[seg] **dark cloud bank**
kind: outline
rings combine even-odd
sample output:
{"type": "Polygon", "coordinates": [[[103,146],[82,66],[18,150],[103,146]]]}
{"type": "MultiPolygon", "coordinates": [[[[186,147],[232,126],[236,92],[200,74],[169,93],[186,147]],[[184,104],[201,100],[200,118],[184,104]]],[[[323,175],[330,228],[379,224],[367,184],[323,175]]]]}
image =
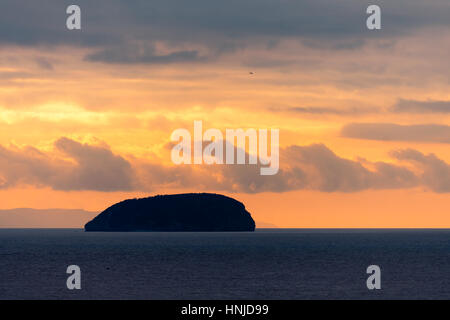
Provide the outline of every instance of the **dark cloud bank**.
{"type": "Polygon", "coordinates": [[[83,144],[64,137],[55,142],[55,152],[45,153],[31,147],[21,149],[0,147],[0,188],[4,189],[22,185],[31,185],[37,187],[50,187],[57,190],[138,191],[158,190],[156,188],[186,188],[196,190],[209,190],[252,193],[265,192],[279,192],[306,189],[328,192],[354,192],[370,189],[392,189],[420,187],[439,193],[450,192],[450,165],[433,154],[427,155],[411,149],[394,151],[390,155],[399,163],[357,161],[343,158],[338,156],[324,145],[318,144],[307,146],[292,146],[280,150],[280,172],[273,176],[261,176],[259,166],[237,165],[165,166],[135,159],[128,160],[112,152],[106,147],[83,144]]]}
{"type": "MultiPolygon", "coordinates": [[[[256,43],[270,48],[283,38],[294,38],[313,48],[331,50],[353,50],[362,47],[372,36],[365,27],[366,7],[373,2],[356,0],[339,1],[319,0],[283,1],[265,0],[225,1],[193,0],[189,1],[177,0],[79,0],[75,2],[82,8],[82,31],[68,32],[65,27],[66,8],[74,2],[65,0],[2,0],[0,15],[0,45],[41,46],[68,45],[92,48],[94,52],[86,56],[87,60],[111,63],[169,63],[191,61],[200,61],[256,43]],[[188,45],[189,49],[175,49],[170,53],[158,54],[154,48],[159,40],[174,48],[188,45]],[[206,56],[200,53],[201,48],[206,49],[206,56]]],[[[449,26],[450,7],[447,0],[398,0],[394,1],[377,1],[383,11],[383,35],[378,34],[377,38],[390,38],[429,26],[449,26]]]]}

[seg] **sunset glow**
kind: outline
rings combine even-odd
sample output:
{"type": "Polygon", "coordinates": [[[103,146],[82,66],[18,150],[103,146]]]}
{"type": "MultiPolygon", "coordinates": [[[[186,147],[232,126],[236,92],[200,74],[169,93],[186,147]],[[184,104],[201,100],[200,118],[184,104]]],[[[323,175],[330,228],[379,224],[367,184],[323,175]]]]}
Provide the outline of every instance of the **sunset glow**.
{"type": "MultiPolygon", "coordinates": [[[[261,15],[247,16],[249,8],[231,8],[221,15],[222,4],[214,11],[218,19],[207,29],[208,15],[161,4],[156,18],[150,4],[142,0],[129,8],[121,1],[110,4],[117,10],[104,11],[88,1],[78,1],[85,11],[83,28],[79,31],[64,30],[64,2],[57,7],[43,0],[44,6],[19,14],[28,18],[16,24],[2,12],[0,20],[9,26],[12,37],[0,33],[0,209],[25,208],[45,209],[54,208],[99,211],[123,199],[167,193],[190,192],[215,192],[229,195],[245,203],[258,225],[297,228],[397,228],[450,228],[450,148],[450,58],[450,26],[448,1],[435,1],[423,19],[415,19],[413,14],[422,10],[426,3],[412,0],[409,11],[403,12],[400,4],[389,4],[392,14],[386,16],[383,30],[373,32],[365,29],[364,3],[348,9],[333,4],[324,12],[325,18],[304,28],[302,15],[290,1],[284,6],[262,4],[261,15]],[[201,165],[177,166],[171,162],[171,133],[180,127],[192,131],[194,120],[202,120],[205,128],[230,129],[280,129],[280,170],[277,175],[261,177],[252,166],[201,165]],[[283,14],[285,25],[263,17],[274,10],[283,14]]],[[[319,12],[321,1],[309,1],[311,11],[319,12]]]]}

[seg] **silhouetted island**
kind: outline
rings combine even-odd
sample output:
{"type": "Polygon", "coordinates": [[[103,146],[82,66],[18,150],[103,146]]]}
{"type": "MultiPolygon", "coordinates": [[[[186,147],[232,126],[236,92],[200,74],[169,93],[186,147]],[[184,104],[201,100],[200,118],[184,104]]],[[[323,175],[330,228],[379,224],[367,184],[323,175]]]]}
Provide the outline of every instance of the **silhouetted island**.
{"type": "Polygon", "coordinates": [[[111,206],[85,225],[85,231],[112,231],[121,232],[144,231],[169,232],[218,232],[241,231],[255,231],[255,223],[250,214],[242,203],[232,198],[217,194],[200,193],[194,194],[160,195],[147,198],[126,200],[111,206]]]}

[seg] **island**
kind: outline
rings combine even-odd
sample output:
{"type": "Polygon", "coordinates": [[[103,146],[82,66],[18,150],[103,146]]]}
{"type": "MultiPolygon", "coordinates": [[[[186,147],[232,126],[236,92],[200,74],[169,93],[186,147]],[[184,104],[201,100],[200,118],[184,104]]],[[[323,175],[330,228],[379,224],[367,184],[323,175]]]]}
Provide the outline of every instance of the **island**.
{"type": "Polygon", "coordinates": [[[113,205],[105,210],[85,225],[85,231],[90,232],[142,232],[146,231],[157,232],[253,232],[255,228],[255,223],[251,215],[245,208],[244,204],[232,198],[220,194],[202,193],[190,193],[188,194],[160,195],[146,198],[126,200],[113,205]]]}

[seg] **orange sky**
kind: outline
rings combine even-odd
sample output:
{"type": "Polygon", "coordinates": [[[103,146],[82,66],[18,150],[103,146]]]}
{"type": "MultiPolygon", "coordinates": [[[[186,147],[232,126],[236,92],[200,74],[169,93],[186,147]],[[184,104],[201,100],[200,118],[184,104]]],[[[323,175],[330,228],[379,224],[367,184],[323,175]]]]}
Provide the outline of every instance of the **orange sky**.
{"type": "Polygon", "coordinates": [[[364,31],[339,38],[330,47],[328,38],[301,35],[271,36],[256,35],[244,45],[210,58],[217,45],[213,37],[207,41],[167,39],[162,34],[157,40],[133,39],[143,51],[151,41],[151,53],[172,57],[169,53],[197,51],[208,58],[197,61],[150,62],[137,56],[132,62],[89,59],[103,44],[95,46],[44,41],[33,44],[0,40],[0,209],[21,208],[67,208],[97,211],[126,198],[177,192],[221,192],[243,201],[256,220],[282,227],[450,227],[449,203],[450,179],[450,105],[449,76],[450,28],[445,25],[425,25],[412,30],[389,34],[389,26],[375,34],[364,31]],[[225,129],[230,128],[280,128],[281,174],[261,181],[245,169],[231,169],[229,177],[221,168],[176,168],[170,161],[170,135],[177,127],[192,130],[193,120],[202,120],[205,128],[225,129]],[[355,47],[341,48],[350,40],[359,44],[355,47]],[[297,167],[304,175],[293,176],[297,167]],[[244,184],[256,184],[252,191],[244,184]]]}

